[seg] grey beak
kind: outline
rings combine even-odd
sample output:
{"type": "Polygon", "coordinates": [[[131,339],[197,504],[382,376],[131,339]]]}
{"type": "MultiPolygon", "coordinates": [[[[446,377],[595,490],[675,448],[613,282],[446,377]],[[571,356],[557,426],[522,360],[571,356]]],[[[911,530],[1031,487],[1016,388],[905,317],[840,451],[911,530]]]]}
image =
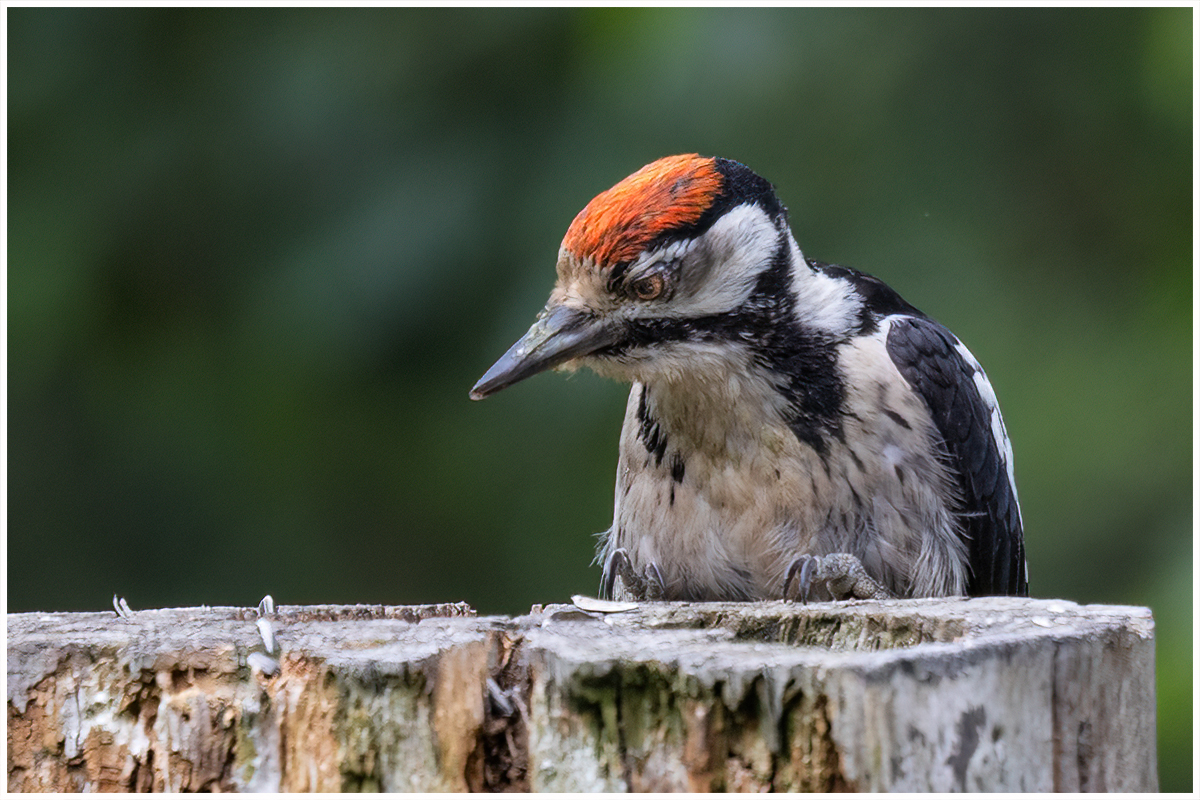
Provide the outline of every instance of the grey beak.
{"type": "Polygon", "coordinates": [[[509,349],[479,380],[469,393],[472,400],[480,400],[512,384],[538,373],[555,367],[571,359],[594,352],[617,342],[616,330],[591,314],[564,306],[556,305],[546,307],[526,334],[509,349]]]}

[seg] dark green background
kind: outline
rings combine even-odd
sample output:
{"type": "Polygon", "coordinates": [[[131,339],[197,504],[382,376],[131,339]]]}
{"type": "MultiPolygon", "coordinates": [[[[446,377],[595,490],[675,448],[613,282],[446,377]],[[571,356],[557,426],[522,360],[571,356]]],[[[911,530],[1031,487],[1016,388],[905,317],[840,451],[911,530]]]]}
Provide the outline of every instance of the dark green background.
{"type": "Polygon", "coordinates": [[[465,600],[484,612],[514,613],[596,589],[592,534],[608,527],[624,387],[588,375],[539,377],[478,405],[466,399],[471,384],[529,324],[551,286],[558,242],[574,214],[595,194],[659,155],[693,151],[741,160],[775,183],[805,254],[875,273],[957,333],[984,363],[1001,399],[1015,451],[1034,595],[1151,606],[1157,619],[1162,787],[1191,787],[1192,10],[1035,11],[815,10],[747,11],[8,10],[9,125],[8,288],[8,609],[105,609],[116,591],[134,606],[255,603],[268,591],[281,603],[404,603],[465,600]]]}

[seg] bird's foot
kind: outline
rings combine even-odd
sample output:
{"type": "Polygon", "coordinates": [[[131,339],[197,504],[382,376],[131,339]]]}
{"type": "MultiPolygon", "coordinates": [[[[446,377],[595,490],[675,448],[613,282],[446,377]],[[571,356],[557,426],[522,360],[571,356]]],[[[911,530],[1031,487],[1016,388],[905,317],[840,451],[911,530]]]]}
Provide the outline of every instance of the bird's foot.
{"type": "Polygon", "coordinates": [[[663,599],[665,593],[664,582],[660,571],[656,563],[650,561],[640,573],[633,566],[627,550],[623,548],[615,548],[609,555],[603,568],[602,597],[606,599],[621,599],[637,601],[653,601],[663,599]],[[619,598],[614,594],[616,580],[619,576],[623,588],[619,598]]]}
{"type": "Polygon", "coordinates": [[[826,594],[835,600],[862,599],[893,599],[892,595],[869,575],[858,558],[848,553],[835,553],[823,556],[802,555],[793,560],[786,571],[783,589],[783,598],[790,601],[798,598],[804,604],[819,594],[826,594]]]}

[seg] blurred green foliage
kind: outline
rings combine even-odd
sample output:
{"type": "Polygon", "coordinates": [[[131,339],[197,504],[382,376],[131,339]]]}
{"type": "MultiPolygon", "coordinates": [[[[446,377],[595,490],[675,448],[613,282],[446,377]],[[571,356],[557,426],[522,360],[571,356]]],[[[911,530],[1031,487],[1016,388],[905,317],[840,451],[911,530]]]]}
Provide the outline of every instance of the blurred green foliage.
{"type": "Polygon", "coordinates": [[[468,601],[484,612],[511,613],[597,589],[593,533],[607,528],[625,388],[588,375],[538,377],[480,405],[466,399],[472,382],[526,327],[550,290],[558,241],[575,213],[595,194],[659,155],[693,151],[740,159],[775,183],[806,254],[874,273],[959,334],[990,371],[1014,441],[1034,595],[1152,606],[1157,620],[1162,788],[1191,788],[1192,703],[1191,268],[1192,10],[288,10],[8,9],[8,609],[103,609],[117,591],[135,606],[255,603],[268,591],[281,603],[468,601]]]}

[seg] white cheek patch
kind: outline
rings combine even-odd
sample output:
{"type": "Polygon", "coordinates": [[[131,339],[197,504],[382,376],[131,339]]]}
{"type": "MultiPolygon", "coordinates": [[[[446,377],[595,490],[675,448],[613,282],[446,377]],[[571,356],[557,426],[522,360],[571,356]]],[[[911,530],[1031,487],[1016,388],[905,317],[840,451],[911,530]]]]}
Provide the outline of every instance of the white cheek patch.
{"type": "Polygon", "coordinates": [[[667,310],[671,316],[685,318],[727,313],[741,307],[749,297],[760,274],[770,266],[778,242],[779,230],[762,209],[751,203],[730,210],[698,239],[680,243],[685,249],[678,254],[680,258],[699,255],[712,258],[716,261],[700,278],[699,285],[681,285],[679,294],[671,300],[667,310]]]}

